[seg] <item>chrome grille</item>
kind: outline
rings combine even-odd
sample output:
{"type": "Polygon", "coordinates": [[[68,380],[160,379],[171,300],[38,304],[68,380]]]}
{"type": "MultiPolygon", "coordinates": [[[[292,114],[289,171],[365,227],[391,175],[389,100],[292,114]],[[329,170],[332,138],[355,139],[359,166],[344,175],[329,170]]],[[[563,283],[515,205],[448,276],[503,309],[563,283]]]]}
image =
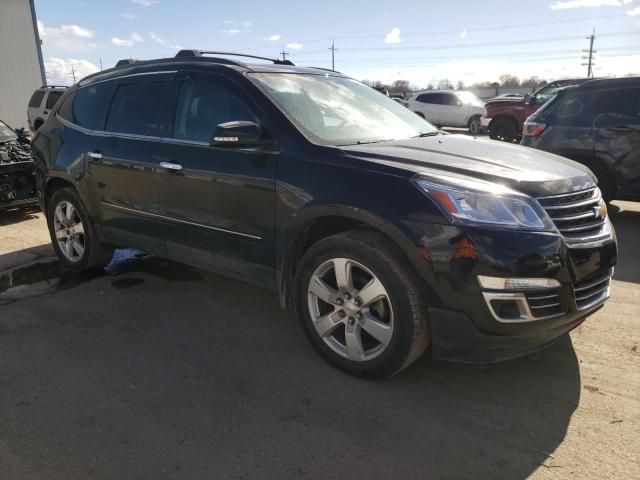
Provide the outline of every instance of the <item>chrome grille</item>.
{"type": "Polygon", "coordinates": [[[560,300],[560,291],[558,289],[535,292],[530,292],[526,293],[526,296],[529,308],[534,318],[544,318],[556,316],[565,313],[560,300]]]}
{"type": "Polygon", "coordinates": [[[604,204],[599,189],[595,187],[584,191],[546,197],[538,197],[537,199],[562,234],[570,240],[577,241],[590,239],[599,235],[606,223],[606,217],[600,217],[597,213],[604,204]]]}
{"type": "Polygon", "coordinates": [[[604,274],[588,278],[580,282],[574,283],[573,287],[577,310],[580,311],[597,305],[603,302],[609,297],[611,280],[613,273],[613,268],[604,274]]]}

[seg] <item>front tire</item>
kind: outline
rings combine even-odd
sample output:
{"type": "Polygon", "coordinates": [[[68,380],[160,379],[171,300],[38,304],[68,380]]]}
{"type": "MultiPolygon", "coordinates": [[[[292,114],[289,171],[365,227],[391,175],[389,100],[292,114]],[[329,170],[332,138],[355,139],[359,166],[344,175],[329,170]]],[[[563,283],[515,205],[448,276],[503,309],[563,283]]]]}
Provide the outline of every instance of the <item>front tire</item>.
{"type": "Polygon", "coordinates": [[[53,246],[64,269],[78,273],[106,266],[110,261],[113,255],[113,248],[100,242],[94,226],[76,192],[71,188],[61,188],[53,193],[47,207],[47,222],[53,246]]]}
{"type": "Polygon", "coordinates": [[[468,123],[468,128],[469,132],[473,135],[479,135],[483,132],[482,131],[480,116],[476,115],[476,116],[471,117],[468,123]]]}
{"type": "Polygon", "coordinates": [[[368,231],[351,231],[329,237],[312,246],[303,257],[296,275],[295,296],[296,310],[306,336],[318,353],[334,367],[361,378],[382,378],[396,374],[416,360],[427,348],[430,342],[426,310],[415,275],[395,245],[380,233],[368,231]]]}
{"type": "Polygon", "coordinates": [[[498,118],[492,121],[489,128],[490,138],[495,140],[499,140],[512,143],[521,139],[518,131],[518,127],[515,121],[510,118],[506,118],[498,118]]]}

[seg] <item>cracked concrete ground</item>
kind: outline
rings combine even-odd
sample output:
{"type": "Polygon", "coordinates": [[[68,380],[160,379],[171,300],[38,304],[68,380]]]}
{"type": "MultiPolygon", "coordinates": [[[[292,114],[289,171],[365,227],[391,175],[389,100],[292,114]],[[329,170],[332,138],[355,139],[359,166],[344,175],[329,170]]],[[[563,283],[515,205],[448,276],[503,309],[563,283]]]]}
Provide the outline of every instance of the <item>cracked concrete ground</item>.
{"type": "MultiPolygon", "coordinates": [[[[29,285],[30,270],[22,270],[21,284],[0,295],[0,480],[47,479],[89,479],[336,478],[603,479],[640,478],[640,327],[640,204],[622,203],[613,218],[619,237],[621,253],[610,302],[575,331],[547,349],[529,357],[486,367],[463,366],[422,359],[392,380],[373,382],[357,380],[328,367],[308,346],[292,314],[281,310],[274,293],[197,270],[148,257],[129,258],[106,274],[78,277],[60,276],[53,265],[29,285]]],[[[51,250],[42,214],[33,211],[22,213],[0,212],[0,272],[50,261],[51,250]]]]}

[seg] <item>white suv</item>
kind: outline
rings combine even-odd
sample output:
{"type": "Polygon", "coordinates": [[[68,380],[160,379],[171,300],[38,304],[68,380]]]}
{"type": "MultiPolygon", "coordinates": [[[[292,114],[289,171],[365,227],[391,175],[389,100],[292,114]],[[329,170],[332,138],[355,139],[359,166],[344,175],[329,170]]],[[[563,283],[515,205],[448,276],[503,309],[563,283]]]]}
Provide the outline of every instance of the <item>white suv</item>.
{"type": "Polygon", "coordinates": [[[425,91],[415,93],[409,100],[408,108],[431,123],[438,126],[461,127],[468,128],[473,135],[481,133],[480,119],[484,112],[484,102],[470,92],[464,91],[436,90],[438,91],[425,91]]]}
{"type": "Polygon", "coordinates": [[[34,92],[29,102],[27,112],[29,127],[31,131],[35,131],[42,125],[57,102],[68,87],[63,86],[43,86],[34,92]]]}

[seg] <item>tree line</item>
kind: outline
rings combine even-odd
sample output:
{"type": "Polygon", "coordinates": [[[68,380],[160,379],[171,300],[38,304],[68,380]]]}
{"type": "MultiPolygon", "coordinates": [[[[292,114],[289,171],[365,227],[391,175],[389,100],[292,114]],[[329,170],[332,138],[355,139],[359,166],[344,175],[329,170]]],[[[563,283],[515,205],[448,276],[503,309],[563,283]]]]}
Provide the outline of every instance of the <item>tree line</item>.
{"type": "MultiPolygon", "coordinates": [[[[507,74],[499,76],[499,82],[490,82],[492,81],[478,82],[467,85],[462,81],[452,82],[448,79],[442,79],[435,83],[431,83],[425,88],[429,90],[437,89],[462,90],[469,88],[477,89],[482,88],[535,88],[541,86],[547,82],[537,76],[533,76],[521,79],[514,75],[507,74]]],[[[413,85],[407,80],[396,80],[388,84],[378,81],[373,81],[366,79],[361,81],[366,85],[380,89],[385,88],[390,93],[402,93],[418,90],[419,88],[413,85]]]]}

